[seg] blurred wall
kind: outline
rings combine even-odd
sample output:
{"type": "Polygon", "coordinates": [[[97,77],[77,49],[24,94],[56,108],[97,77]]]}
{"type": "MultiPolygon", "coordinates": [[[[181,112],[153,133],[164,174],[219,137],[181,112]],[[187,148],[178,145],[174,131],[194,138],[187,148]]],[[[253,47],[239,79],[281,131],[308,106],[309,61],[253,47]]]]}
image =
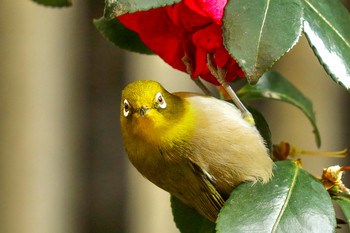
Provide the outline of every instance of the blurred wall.
{"type": "MultiPolygon", "coordinates": [[[[83,77],[81,66],[85,65],[77,45],[82,35],[79,30],[74,30],[73,26],[81,17],[81,13],[76,10],[73,15],[72,10],[56,10],[39,6],[30,1],[20,1],[2,0],[0,4],[0,137],[0,231],[6,233],[43,233],[78,232],[79,191],[81,187],[79,174],[82,143],[82,128],[85,124],[82,120],[82,89],[80,83],[83,77]]],[[[84,12],[84,3],[82,8],[84,12]]]]}

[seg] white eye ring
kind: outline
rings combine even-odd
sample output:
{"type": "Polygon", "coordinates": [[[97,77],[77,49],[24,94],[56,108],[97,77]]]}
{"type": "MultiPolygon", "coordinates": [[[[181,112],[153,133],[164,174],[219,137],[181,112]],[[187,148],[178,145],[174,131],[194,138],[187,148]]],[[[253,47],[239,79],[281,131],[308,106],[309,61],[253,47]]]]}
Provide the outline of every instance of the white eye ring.
{"type": "Polygon", "coordinates": [[[129,114],[130,110],[130,106],[127,100],[125,98],[124,102],[124,106],[123,111],[124,116],[127,117],[129,114]]]}
{"type": "Polygon", "coordinates": [[[164,109],[165,109],[167,105],[164,98],[160,92],[158,92],[155,97],[156,101],[161,108],[164,109]]]}

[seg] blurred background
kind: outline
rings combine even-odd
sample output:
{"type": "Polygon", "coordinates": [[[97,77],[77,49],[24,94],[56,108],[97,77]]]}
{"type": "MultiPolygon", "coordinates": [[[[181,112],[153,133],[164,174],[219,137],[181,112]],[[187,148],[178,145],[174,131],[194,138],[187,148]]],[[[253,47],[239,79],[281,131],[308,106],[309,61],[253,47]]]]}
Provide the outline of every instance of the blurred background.
{"type": "MultiPolygon", "coordinates": [[[[1,0],[0,5],[0,232],[5,233],[121,233],[178,232],[173,222],[169,202],[169,194],[159,189],[143,178],[128,162],[122,145],[119,120],[120,93],[126,84],[139,79],[152,79],[161,82],[165,88],[171,91],[200,91],[186,75],[173,69],[155,56],[149,56],[126,52],[114,46],[103,38],[93,26],[92,19],[102,17],[104,1],[93,1],[73,0],[73,7],[61,9],[47,8],[28,1],[1,0]]],[[[304,36],[293,50],[280,60],[273,68],[281,72],[308,97],[313,101],[322,138],[322,151],[336,151],[350,146],[349,106],[350,94],[331,80],[320,66],[304,36]]],[[[254,103],[264,114],[271,128],[274,142],[287,141],[305,150],[316,150],[312,128],[306,117],[297,108],[287,104],[271,101],[254,103]]],[[[320,176],[323,168],[332,165],[350,165],[349,158],[343,159],[303,156],[303,167],[313,174],[320,176]]],[[[349,232],[347,228],[341,232],[349,232]]]]}

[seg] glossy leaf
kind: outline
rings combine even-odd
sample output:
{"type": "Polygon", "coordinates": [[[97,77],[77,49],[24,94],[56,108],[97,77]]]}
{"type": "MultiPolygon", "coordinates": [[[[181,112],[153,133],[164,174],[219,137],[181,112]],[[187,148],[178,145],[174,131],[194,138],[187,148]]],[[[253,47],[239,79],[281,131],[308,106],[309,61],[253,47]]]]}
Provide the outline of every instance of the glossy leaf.
{"type": "Polygon", "coordinates": [[[339,0],[301,0],[304,4],[304,31],[310,44],[322,65],[335,82],[338,83],[349,90],[350,88],[350,17],[349,13],[339,0]]]}
{"type": "Polygon", "coordinates": [[[316,124],[315,114],[313,110],[313,106],[311,101],[306,97],[291,83],[282,76],[282,75],[275,71],[270,71],[265,73],[256,86],[247,85],[238,91],[237,94],[241,100],[245,100],[268,99],[277,100],[290,103],[294,105],[300,109],[308,118],[313,126],[314,130],[315,137],[317,145],[320,146],[321,142],[319,131],[316,124]]]}
{"type": "Polygon", "coordinates": [[[189,207],[184,204],[174,196],[171,196],[171,205],[174,218],[174,220],[178,229],[179,229],[181,233],[215,233],[215,224],[211,222],[201,215],[199,214],[193,209],[189,207]]]}
{"type": "Polygon", "coordinates": [[[247,108],[251,114],[252,114],[255,121],[255,125],[259,132],[262,137],[263,137],[266,144],[266,146],[269,150],[269,153],[271,157],[272,155],[272,145],[271,130],[270,132],[269,126],[264,117],[258,110],[250,106],[247,106],[247,108]]]}
{"type": "Polygon", "coordinates": [[[172,5],[172,4],[180,2],[182,0],[106,0],[105,12],[104,16],[108,19],[111,19],[122,15],[128,13],[133,13],[139,11],[146,11],[153,8],[157,8],[172,5]]]}
{"type": "Polygon", "coordinates": [[[334,209],[329,194],[318,180],[291,161],[282,161],[276,163],[276,167],[272,180],[268,183],[264,185],[260,183],[253,184],[249,183],[244,183],[240,185],[232,192],[230,197],[226,202],[219,215],[216,228],[218,233],[245,232],[257,232],[261,233],[280,232],[290,232],[327,233],[335,231],[336,223],[334,209]]]}
{"type": "Polygon", "coordinates": [[[345,216],[349,226],[350,228],[350,199],[346,197],[340,196],[333,196],[332,198],[338,203],[342,210],[345,216]]]}
{"type": "Polygon", "coordinates": [[[140,40],[139,35],[135,32],[125,27],[117,18],[110,20],[108,20],[103,17],[102,18],[92,21],[97,29],[104,37],[115,45],[119,47],[130,51],[137,52],[145,54],[153,54],[153,52],[140,40]]]}
{"type": "Polygon", "coordinates": [[[72,0],[32,0],[35,2],[39,4],[46,5],[44,6],[58,7],[62,7],[71,6],[72,4],[72,0]]]}
{"type": "Polygon", "coordinates": [[[293,47],[299,39],[302,29],[302,5],[300,0],[236,0],[229,1],[225,9],[223,20],[223,32],[224,44],[229,52],[238,62],[244,71],[250,84],[255,84],[266,70],[267,71],[276,61],[293,47]]]}

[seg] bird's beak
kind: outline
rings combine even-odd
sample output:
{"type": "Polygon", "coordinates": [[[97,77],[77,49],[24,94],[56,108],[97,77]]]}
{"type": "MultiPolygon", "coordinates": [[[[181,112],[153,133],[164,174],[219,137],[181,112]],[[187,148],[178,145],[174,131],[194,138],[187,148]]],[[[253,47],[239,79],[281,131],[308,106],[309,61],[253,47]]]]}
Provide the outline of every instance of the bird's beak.
{"type": "Polygon", "coordinates": [[[140,109],[140,115],[143,117],[145,117],[143,116],[149,112],[149,108],[146,107],[148,106],[142,106],[140,109]]]}

